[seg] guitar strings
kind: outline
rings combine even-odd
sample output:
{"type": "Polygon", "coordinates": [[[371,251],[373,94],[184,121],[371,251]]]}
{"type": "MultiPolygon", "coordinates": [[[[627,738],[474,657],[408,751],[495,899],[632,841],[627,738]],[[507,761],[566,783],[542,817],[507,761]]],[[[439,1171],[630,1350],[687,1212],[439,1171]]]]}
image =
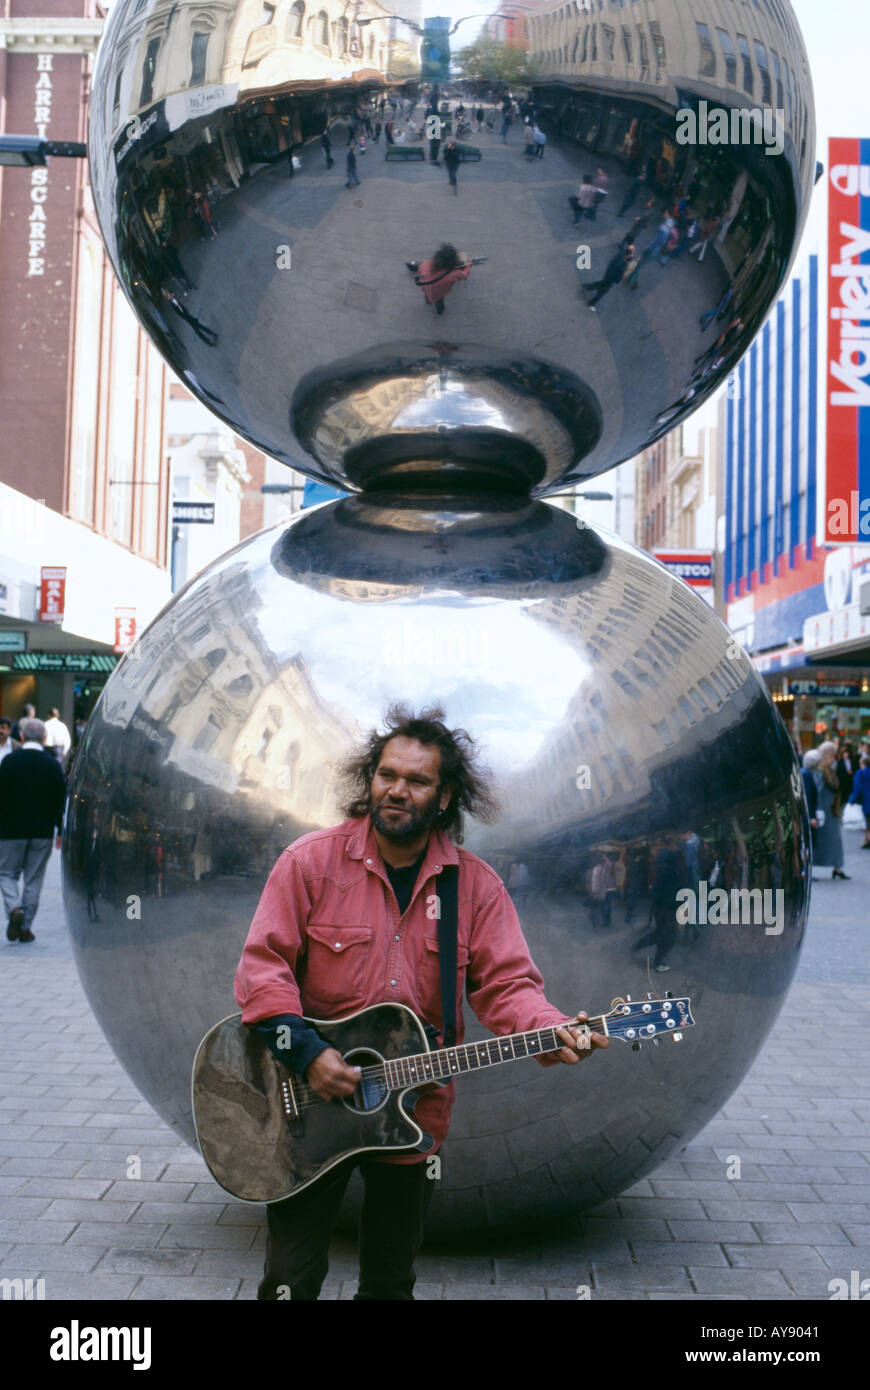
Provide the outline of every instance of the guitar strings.
{"type": "MultiPolygon", "coordinates": [[[[446,1078],[439,1074],[428,1077],[424,1075],[394,1087],[390,1084],[386,1069],[390,1065],[415,1063],[419,1068],[424,1061],[444,1056],[449,1052],[489,1046],[493,1042],[498,1043],[520,1038],[526,1038],[532,1033],[543,1033],[553,1030],[555,1038],[555,1028],[566,1024],[510,1035],[505,1038],[495,1038],[476,1044],[457,1044],[455,1048],[440,1048],[430,1052],[389,1059],[386,1063],[362,1068],[360,1082],[385,1082],[388,1091],[446,1078]]],[[[327,1104],[340,1097],[325,1098],[318,1095],[309,1084],[298,1080],[294,1085],[298,1111],[320,1104],[327,1104]]],[[[605,1016],[595,1016],[588,1019],[583,1026],[594,1029],[603,1024],[605,1016]]],[[[505,1058],[499,1057],[498,1061],[523,1060],[514,1056],[505,1058]]],[[[490,1057],[489,1064],[498,1064],[490,1057]]],[[[542,1055],[530,1052],[526,1056],[542,1055]]],[[[558,1047],[545,1051],[558,1051],[558,1047]]],[[[447,1073],[452,1076],[459,1073],[447,1073]]]]}

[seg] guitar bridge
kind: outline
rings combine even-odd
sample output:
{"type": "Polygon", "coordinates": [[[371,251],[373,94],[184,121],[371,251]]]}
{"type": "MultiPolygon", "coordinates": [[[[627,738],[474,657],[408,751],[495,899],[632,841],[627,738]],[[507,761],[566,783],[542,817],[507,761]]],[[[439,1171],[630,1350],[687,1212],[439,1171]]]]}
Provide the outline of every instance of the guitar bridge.
{"type": "Polygon", "coordinates": [[[292,1083],[292,1079],[288,1076],[280,1082],[281,1105],[287,1119],[293,1119],[298,1118],[299,1112],[292,1083]]]}

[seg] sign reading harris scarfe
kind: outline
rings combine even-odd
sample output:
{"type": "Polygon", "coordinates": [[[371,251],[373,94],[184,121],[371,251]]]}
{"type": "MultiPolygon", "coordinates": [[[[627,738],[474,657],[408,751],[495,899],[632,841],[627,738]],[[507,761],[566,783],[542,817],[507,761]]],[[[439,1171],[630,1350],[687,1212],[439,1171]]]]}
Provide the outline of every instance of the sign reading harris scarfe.
{"type": "Polygon", "coordinates": [[[870,540],[870,139],[835,139],[829,142],[828,363],[826,377],[827,448],[825,541],[844,544],[870,540]]]}

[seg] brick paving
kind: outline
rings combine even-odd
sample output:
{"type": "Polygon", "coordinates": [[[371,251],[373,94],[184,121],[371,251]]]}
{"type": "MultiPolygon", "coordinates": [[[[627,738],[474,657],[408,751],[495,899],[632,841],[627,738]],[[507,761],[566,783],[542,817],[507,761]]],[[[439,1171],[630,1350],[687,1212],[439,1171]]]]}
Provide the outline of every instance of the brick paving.
{"type": "MultiPolygon", "coordinates": [[[[790,999],[752,1069],[724,1109],[685,1150],[555,1239],[490,1241],[447,1250],[426,1247],[419,1258],[417,1296],[422,1300],[564,1300],[587,1296],[593,1300],[828,1300],[832,1278],[870,1277],[870,1081],[855,1043],[870,1022],[867,949],[870,856],[859,853],[860,832],[845,831],[849,883],[815,882],[807,941],[790,999]],[[726,1177],[735,1154],[742,1162],[739,1181],[726,1177]]],[[[46,1300],[253,1300],[263,1265],[263,1209],[229,1200],[210,1178],[203,1163],[140,1098],[101,1035],[78,980],[63,919],[59,857],[52,855],[32,946],[0,942],[4,986],[0,1003],[5,1066],[0,1084],[0,1278],[44,1278],[46,1300]],[[139,1179],[126,1176],[133,1155],[142,1163],[139,1179]]],[[[350,1240],[336,1240],[324,1298],[351,1299],[355,1291],[356,1254],[350,1240]]]]}

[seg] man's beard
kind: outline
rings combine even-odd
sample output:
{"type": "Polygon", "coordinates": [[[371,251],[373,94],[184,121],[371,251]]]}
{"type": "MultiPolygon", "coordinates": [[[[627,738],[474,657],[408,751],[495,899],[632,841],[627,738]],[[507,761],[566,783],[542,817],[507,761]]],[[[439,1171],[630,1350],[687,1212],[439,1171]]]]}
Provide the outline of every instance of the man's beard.
{"type": "Polygon", "coordinates": [[[439,817],[438,792],[435,792],[430,803],[423,808],[405,807],[397,808],[408,812],[401,819],[394,822],[382,815],[383,811],[388,808],[389,802],[385,799],[376,809],[370,801],[372,824],[386,839],[396,844],[404,844],[412,841],[431,829],[439,817]]]}

